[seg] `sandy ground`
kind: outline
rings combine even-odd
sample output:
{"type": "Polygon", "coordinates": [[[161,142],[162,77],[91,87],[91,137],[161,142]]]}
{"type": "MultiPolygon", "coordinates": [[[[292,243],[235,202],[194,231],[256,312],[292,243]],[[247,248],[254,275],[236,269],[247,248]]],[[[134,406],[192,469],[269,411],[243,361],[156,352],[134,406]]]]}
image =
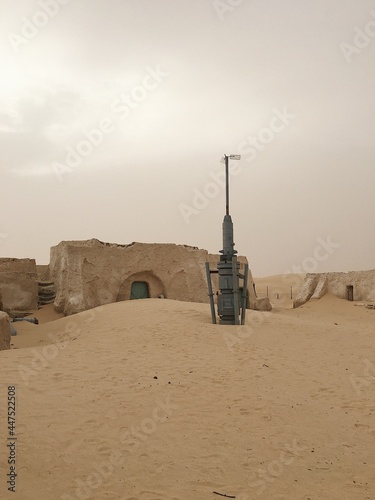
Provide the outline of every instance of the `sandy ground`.
{"type": "Polygon", "coordinates": [[[265,499],[368,499],[375,499],[375,357],[373,345],[375,311],[329,296],[317,302],[311,302],[296,310],[283,308],[267,313],[249,311],[246,327],[211,325],[209,305],[154,299],[123,302],[38,325],[26,325],[13,340],[14,349],[0,352],[0,446],[0,498],[27,500],[86,499],[113,500],[219,500],[225,494],[238,500],[265,499]],[[16,494],[7,491],[6,474],[9,470],[5,411],[7,385],[16,387],[17,398],[16,451],[16,494]]]}
{"type": "Polygon", "coordinates": [[[254,278],[257,296],[260,298],[268,296],[274,308],[278,309],[281,308],[293,308],[293,301],[296,297],[304,282],[305,274],[285,274],[283,275],[273,275],[271,276],[254,278]]]}
{"type": "MultiPolygon", "coordinates": [[[[31,347],[46,343],[46,336],[45,329],[38,326],[64,317],[63,313],[57,313],[54,309],[53,304],[43,306],[41,309],[35,311],[31,311],[31,313],[28,318],[36,317],[39,321],[39,325],[37,326],[26,321],[12,323],[17,332],[17,336],[11,338],[11,346],[15,348],[31,347]]],[[[52,341],[47,338],[48,343],[52,341]]]]}

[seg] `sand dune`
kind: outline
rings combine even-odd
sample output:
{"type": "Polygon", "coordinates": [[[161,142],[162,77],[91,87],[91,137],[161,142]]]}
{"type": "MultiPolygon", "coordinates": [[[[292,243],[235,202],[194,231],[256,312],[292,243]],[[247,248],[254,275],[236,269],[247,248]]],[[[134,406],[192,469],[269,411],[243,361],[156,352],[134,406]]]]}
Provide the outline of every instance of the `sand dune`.
{"type": "Polygon", "coordinates": [[[304,282],[305,274],[295,274],[291,273],[289,274],[275,275],[264,277],[254,278],[257,295],[259,298],[268,296],[273,307],[277,309],[282,308],[293,308],[293,300],[297,295],[304,282]]]}
{"type": "Polygon", "coordinates": [[[15,349],[1,352],[0,420],[4,422],[6,386],[17,386],[17,495],[5,492],[5,478],[7,451],[4,438],[0,450],[1,498],[29,500],[83,499],[134,500],[192,500],[221,499],[215,492],[241,499],[375,499],[375,363],[373,341],[375,312],[326,295],[320,302],[311,302],[296,310],[281,309],[268,313],[250,311],[246,327],[211,325],[208,305],[155,299],[121,302],[36,326],[23,324],[19,335],[13,339],[15,349]]]}

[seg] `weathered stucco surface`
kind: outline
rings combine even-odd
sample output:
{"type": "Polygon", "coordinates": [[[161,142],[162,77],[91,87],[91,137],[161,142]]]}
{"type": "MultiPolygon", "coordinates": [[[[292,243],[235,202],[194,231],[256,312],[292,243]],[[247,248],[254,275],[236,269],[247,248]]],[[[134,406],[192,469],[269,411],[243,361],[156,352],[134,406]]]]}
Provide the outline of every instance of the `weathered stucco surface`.
{"type": "Polygon", "coordinates": [[[0,258],[0,288],[2,297],[3,309],[6,311],[18,310],[16,311],[29,311],[38,307],[38,287],[36,261],[32,259],[0,258]]]}
{"type": "MultiPolygon", "coordinates": [[[[209,255],[207,251],[186,245],[133,243],[129,245],[121,245],[104,243],[94,240],[62,242],[51,249],[50,276],[55,283],[56,293],[55,308],[66,315],[72,314],[108,303],[130,299],[131,284],[135,281],[144,281],[148,283],[150,297],[164,296],[165,298],[186,301],[208,303],[205,263],[208,259],[212,268],[216,267],[219,255],[209,255]]],[[[260,307],[254,293],[252,277],[250,272],[248,290],[251,308],[260,307]]],[[[217,288],[217,275],[212,275],[215,291],[217,288]]],[[[247,262],[245,257],[238,258],[241,263],[247,262]]]]}
{"type": "Polygon", "coordinates": [[[337,272],[317,274],[307,274],[305,280],[304,284],[294,302],[293,307],[299,307],[311,299],[319,299],[328,292],[333,294],[342,299],[348,299],[348,287],[353,286],[353,297],[354,301],[375,301],[375,270],[369,270],[370,271],[337,272]]]}
{"type": "Polygon", "coordinates": [[[0,312],[0,351],[2,350],[9,349],[10,347],[10,341],[11,337],[10,330],[10,320],[8,315],[4,312],[0,312]]]}
{"type": "Polygon", "coordinates": [[[49,265],[38,265],[37,263],[37,270],[38,280],[41,281],[49,281],[49,265]]]}

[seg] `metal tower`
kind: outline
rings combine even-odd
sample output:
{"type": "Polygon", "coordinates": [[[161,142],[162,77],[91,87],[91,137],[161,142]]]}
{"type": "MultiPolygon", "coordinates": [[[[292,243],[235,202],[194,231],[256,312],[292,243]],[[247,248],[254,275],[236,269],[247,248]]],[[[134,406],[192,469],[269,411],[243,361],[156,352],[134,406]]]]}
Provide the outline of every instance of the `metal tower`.
{"type": "Polygon", "coordinates": [[[216,315],[214,303],[214,296],[211,277],[211,273],[218,273],[219,277],[219,291],[217,304],[219,319],[219,324],[232,325],[244,325],[245,321],[247,294],[248,270],[248,264],[245,264],[243,275],[239,273],[240,264],[237,260],[237,252],[234,248],[233,233],[233,224],[232,219],[229,213],[229,159],[236,160],[240,160],[241,155],[224,155],[221,161],[225,163],[226,183],[226,212],[223,222],[223,249],[219,251],[221,252],[220,260],[217,264],[217,270],[210,270],[209,266],[209,262],[206,262],[206,270],[212,318],[212,322],[216,324],[216,315]],[[242,294],[241,292],[239,280],[243,279],[242,294]]]}

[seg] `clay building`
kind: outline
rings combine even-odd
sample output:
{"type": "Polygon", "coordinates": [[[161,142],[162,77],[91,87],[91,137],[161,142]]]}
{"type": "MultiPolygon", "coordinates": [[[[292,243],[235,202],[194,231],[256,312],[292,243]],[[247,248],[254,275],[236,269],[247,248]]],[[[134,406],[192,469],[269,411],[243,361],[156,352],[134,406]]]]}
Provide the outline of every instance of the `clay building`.
{"type": "Polygon", "coordinates": [[[28,311],[38,308],[38,280],[36,263],[34,259],[0,258],[0,291],[2,298],[2,310],[7,311],[28,311]]]}
{"type": "MultiPolygon", "coordinates": [[[[55,307],[58,311],[68,315],[113,302],[141,298],[166,298],[175,300],[208,303],[205,263],[208,259],[212,268],[216,266],[219,256],[210,254],[205,250],[185,245],[133,243],[128,245],[121,245],[101,242],[96,239],[82,241],[64,241],[51,248],[49,277],[54,283],[56,292],[55,307]]],[[[268,299],[257,299],[253,287],[253,279],[250,271],[248,287],[248,306],[253,309],[268,310],[272,309],[268,299]]],[[[242,268],[247,259],[243,257],[238,257],[242,268]]],[[[217,288],[217,275],[213,275],[213,286],[217,288]]]]}
{"type": "Polygon", "coordinates": [[[299,307],[311,299],[319,299],[327,293],[331,293],[342,299],[353,301],[375,302],[375,270],[368,271],[336,272],[311,274],[307,274],[303,285],[299,293],[294,302],[293,307],[299,307]]]}
{"type": "Polygon", "coordinates": [[[4,312],[0,311],[0,351],[2,350],[9,349],[10,347],[10,340],[11,336],[10,329],[10,320],[8,315],[4,312]]]}

